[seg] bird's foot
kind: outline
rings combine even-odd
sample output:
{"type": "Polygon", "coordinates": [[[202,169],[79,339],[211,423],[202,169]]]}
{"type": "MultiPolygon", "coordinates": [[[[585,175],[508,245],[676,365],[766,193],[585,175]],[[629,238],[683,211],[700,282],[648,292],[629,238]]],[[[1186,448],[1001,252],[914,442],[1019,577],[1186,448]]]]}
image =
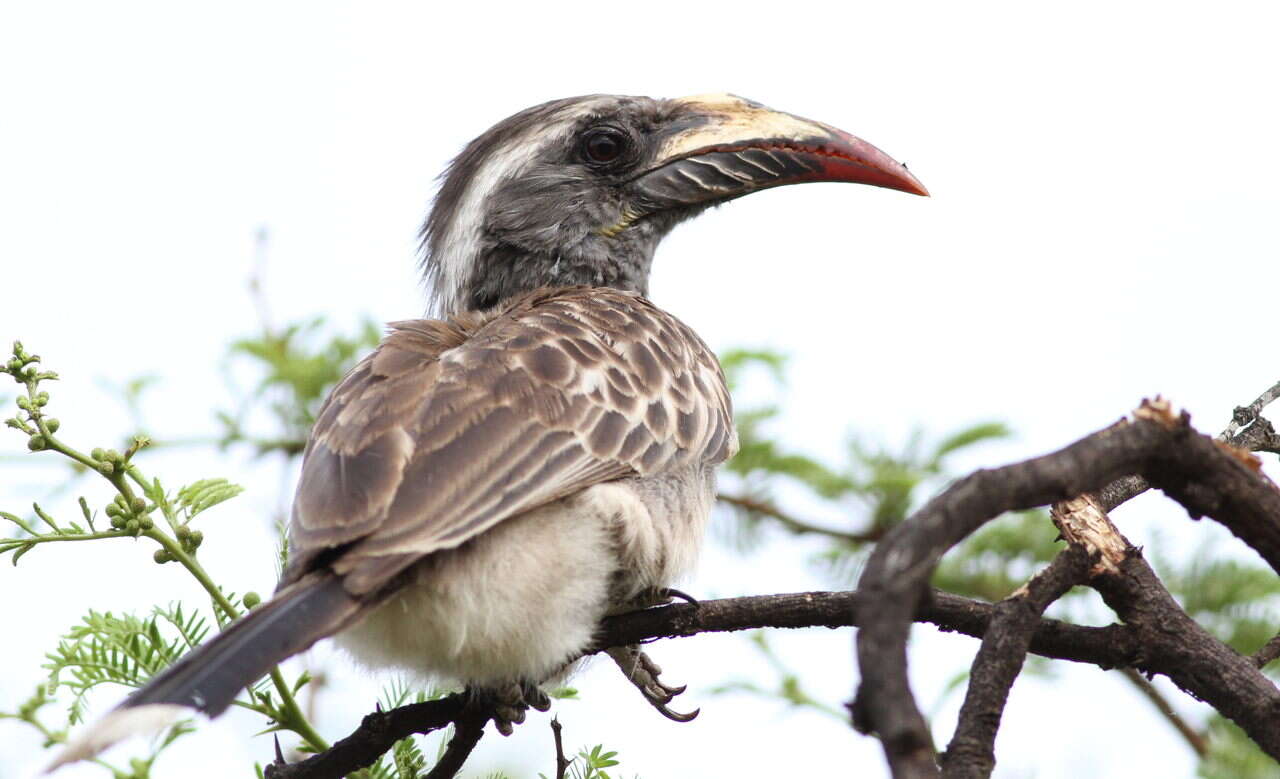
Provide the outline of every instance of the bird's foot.
{"type": "Polygon", "coordinates": [[[513,733],[514,725],[524,723],[527,709],[531,707],[542,712],[549,711],[551,703],[549,696],[536,685],[529,682],[512,682],[506,685],[477,692],[478,704],[486,706],[490,709],[495,728],[506,737],[513,733]]]}
{"type": "Polygon", "coordinates": [[[637,645],[610,648],[606,651],[619,667],[627,678],[641,693],[650,704],[665,717],[677,722],[689,722],[698,716],[700,708],[688,713],[679,713],[669,708],[668,704],[688,688],[683,685],[674,687],[664,684],[659,678],[662,672],[661,668],[637,645]]]}

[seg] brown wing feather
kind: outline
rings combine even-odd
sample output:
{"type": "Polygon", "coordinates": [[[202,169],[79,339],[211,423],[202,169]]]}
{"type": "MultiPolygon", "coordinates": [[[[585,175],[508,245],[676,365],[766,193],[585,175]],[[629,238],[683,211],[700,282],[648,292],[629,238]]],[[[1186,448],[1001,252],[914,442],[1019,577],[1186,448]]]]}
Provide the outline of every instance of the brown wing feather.
{"type": "Polygon", "coordinates": [[[689,328],[639,296],[610,290],[575,288],[532,292],[494,314],[444,321],[399,322],[383,344],[339,384],[321,412],[305,457],[290,533],[297,557],[284,579],[296,578],[327,550],[345,546],[331,564],[354,594],[373,592],[410,563],[436,550],[454,547],[501,521],[603,481],[725,461],[736,448],[728,393],[716,358],[689,328]]]}

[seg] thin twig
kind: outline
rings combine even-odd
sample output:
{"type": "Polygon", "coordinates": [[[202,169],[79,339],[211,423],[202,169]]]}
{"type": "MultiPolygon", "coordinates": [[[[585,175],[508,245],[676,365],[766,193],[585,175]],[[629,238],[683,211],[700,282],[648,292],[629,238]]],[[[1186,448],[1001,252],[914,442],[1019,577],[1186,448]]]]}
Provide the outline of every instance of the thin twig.
{"type": "Polygon", "coordinates": [[[851,544],[860,544],[878,541],[886,531],[878,529],[860,533],[854,533],[828,528],[798,519],[784,512],[772,503],[748,497],[719,493],[717,500],[748,512],[769,517],[780,523],[783,527],[796,534],[813,534],[820,535],[851,544]]]}
{"type": "Polygon", "coordinates": [[[1256,667],[1260,669],[1265,667],[1273,661],[1280,657],[1280,633],[1271,639],[1250,658],[1256,667]]]}
{"type": "Polygon", "coordinates": [[[559,722],[557,717],[553,717],[550,724],[553,734],[556,762],[556,766],[555,779],[565,779],[568,767],[572,763],[572,759],[566,758],[563,750],[562,735],[562,726],[559,722]]]}
{"type": "Polygon", "coordinates": [[[1201,759],[1208,755],[1209,746],[1206,736],[1192,727],[1176,712],[1163,694],[1140,672],[1132,668],[1122,668],[1121,672],[1161,713],[1178,731],[1201,759]]]}
{"type": "Polygon", "coordinates": [[[1280,397],[1280,382],[1277,382],[1246,407],[1236,407],[1233,412],[1233,419],[1226,429],[1218,436],[1219,440],[1228,441],[1236,436],[1243,429],[1248,427],[1257,421],[1263,408],[1280,397]]]}

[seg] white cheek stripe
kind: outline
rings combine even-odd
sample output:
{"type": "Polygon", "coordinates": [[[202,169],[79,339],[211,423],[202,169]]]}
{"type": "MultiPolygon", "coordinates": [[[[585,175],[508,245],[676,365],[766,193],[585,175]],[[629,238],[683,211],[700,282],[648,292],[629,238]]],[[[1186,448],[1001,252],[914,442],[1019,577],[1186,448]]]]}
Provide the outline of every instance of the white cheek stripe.
{"type": "Polygon", "coordinates": [[[438,316],[456,313],[466,308],[464,293],[479,248],[486,202],[501,183],[522,173],[542,149],[561,140],[579,118],[595,110],[595,100],[566,107],[547,124],[529,129],[522,135],[507,142],[484,161],[464,192],[457,209],[449,218],[448,226],[438,245],[441,250],[429,259],[435,269],[435,279],[432,294],[433,312],[438,316]]]}

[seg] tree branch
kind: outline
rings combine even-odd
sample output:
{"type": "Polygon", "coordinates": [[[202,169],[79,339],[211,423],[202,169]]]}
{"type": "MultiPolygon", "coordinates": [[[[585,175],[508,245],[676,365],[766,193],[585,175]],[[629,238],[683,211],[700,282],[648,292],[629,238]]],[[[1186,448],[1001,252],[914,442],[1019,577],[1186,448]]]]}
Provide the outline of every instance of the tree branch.
{"type": "Polygon", "coordinates": [[[1280,634],[1271,639],[1251,657],[1252,661],[1257,668],[1262,669],[1270,663],[1280,657],[1280,634]]]}
{"type": "MultiPolygon", "coordinates": [[[[810,592],[754,596],[673,604],[607,618],[602,624],[599,642],[584,654],[594,654],[612,646],[622,646],[665,638],[687,637],[705,633],[771,628],[847,627],[860,625],[863,596],[855,592],[810,592]]],[[[344,775],[371,764],[402,738],[443,728],[461,716],[468,696],[462,692],[444,698],[368,714],[357,729],[325,751],[293,765],[270,765],[266,772],[268,779],[319,779],[344,775]]],[[[1093,664],[1105,668],[1128,666],[1140,659],[1140,647],[1126,626],[1087,627],[1041,618],[1030,638],[1030,651],[1046,657],[1093,664]]],[[[935,590],[920,606],[915,619],[933,624],[942,630],[981,638],[986,632],[996,611],[993,605],[935,590]]]]}
{"type": "Polygon", "coordinates": [[[553,717],[551,721],[551,727],[553,734],[556,766],[555,773],[555,779],[565,779],[567,770],[573,759],[566,758],[563,748],[562,731],[562,726],[557,717],[553,717]]]}
{"type": "MultiPolygon", "coordinates": [[[[856,639],[861,682],[851,709],[856,728],[879,736],[895,777],[934,777],[938,771],[928,730],[906,680],[906,643],[913,614],[937,562],[946,551],[994,517],[1008,511],[1028,509],[1082,495],[1130,474],[1141,474],[1185,506],[1194,517],[1208,513],[1252,546],[1274,568],[1280,569],[1280,491],[1257,472],[1256,461],[1191,430],[1186,415],[1175,416],[1164,402],[1143,403],[1132,421],[1124,420],[1054,453],[998,469],[978,471],[952,485],[904,523],[894,528],[872,553],[861,580],[864,627],[856,639]]],[[[1212,696],[1220,711],[1238,724],[1271,755],[1280,757],[1280,733],[1270,726],[1271,712],[1280,709],[1280,692],[1247,662],[1235,663],[1197,635],[1181,648],[1153,623],[1141,622],[1145,669],[1166,674],[1201,697],[1212,696]],[[1203,677],[1208,659],[1229,666],[1203,677]],[[1185,665],[1195,662],[1194,675],[1185,665]],[[1154,652],[1148,641],[1160,642],[1154,652]]],[[[1135,551],[1125,557],[1121,574],[1144,591],[1143,604],[1130,601],[1138,593],[1111,587],[1108,603],[1127,619],[1150,616],[1143,608],[1164,589],[1135,551]]],[[[1186,630],[1199,627],[1187,617],[1186,630]]],[[[1158,613],[1169,615],[1162,602],[1158,613]]]]}
{"type": "MultiPolygon", "coordinates": [[[[1216,440],[1252,452],[1263,451],[1280,454],[1280,436],[1270,421],[1260,416],[1262,409],[1280,396],[1280,382],[1277,382],[1247,406],[1234,408],[1232,422],[1217,436],[1216,440]]],[[[1097,497],[1107,512],[1148,490],[1151,486],[1142,476],[1130,475],[1115,481],[1098,490],[1097,497]]]]}
{"type": "Polygon", "coordinates": [[[1236,407],[1233,412],[1233,420],[1218,438],[1223,441],[1235,443],[1235,440],[1244,429],[1248,428],[1260,419],[1261,410],[1280,397],[1280,382],[1276,382],[1246,407],[1236,407]]]}
{"type": "MultiPolygon", "coordinates": [[[[1159,657],[1152,657],[1152,664],[1167,666],[1166,672],[1181,688],[1225,713],[1236,699],[1252,694],[1266,697],[1275,693],[1274,687],[1260,675],[1244,669],[1249,662],[1202,629],[1174,599],[1136,549],[1122,536],[1093,497],[1087,495],[1053,506],[1052,518],[1073,546],[1100,549],[1099,562],[1094,568],[1093,586],[1103,594],[1104,599],[1138,634],[1148,655],[1157,654],[1159,647],[1175,644],[1183,649],[1192,646],[1198,659],[1187,661],[1174,657],[1163,663],[1159,657]],[[1240,677],[1239,681],[1225,679],[1221,685],[1207,685],[1201,679],[1206,663],[1220,667],[1227,674],[1240,677]],[[1180,634],[1176,640],[1169,640],[1170,634],[1180,634]],[[1135,577],[1141,580],[1137,587],[1133,581],[1135,577]]],[[[1125,668],[1125,675],[1179,731],[1202,758],[1208,751],[1207,739],[1184,722],[1151,683],[1133,668],[1125,668]]]]}
{"type": "Polygon", "coordinates": [[[1069,546],[1026,584],[994,607],[994,615],[973,662],[967,689],[954,736],[940,760],[946,776],[961,779],[980,779],[990,775],[995,766],[994,743],[1010,689],[1021,671],[1032,635],[1045,609],[1075,585],[1086,580],[1090,557],[1080,546],[1069,546]]]}
{"type": "Polygon", "coordinates": [[[467,708],[455,723],[455,732],[439,761],[423,779],[450,779],[457,775],[483,735],[485,725],[490,718],[488,712],[479,711],[474,708],[467,708]]]}
{"type": "Polygon", "coordinates": [[[772,503],[748,497],[720,493],[716,496],[718,501],[735,507],[750,513],[770,517],[794,534],[816,534],[850,544],[863,544],[877,541],[884,535],[884,531],[877,529],[862,533],[855,533],[828,528],[796,518],[784,512],[772,503]]]}
{"type": "Polygon", "coordinates": [[[1129,682],[1139,690],[1161,713],[1170,724],[1178,731],[1200,758],[1207,756],[1209,748],[1208,740],[1205,735],[1193,728],[1179,715],[1161,692],[1140,672],[1132,668],[1125,668],[1120,670],[1129,682]]]}
{"type": "Polygon", "coordinates": [[[372,764],[396,742],[416,733],[424,734],[446,727],[460,718],[468,698],[465,693],[456,693],[440,699],[407,705],[387,711],[378,711],[365,716],[360,725],[352,734],[334,744],[327,750],[294,764],[272,763],[264,771],[266,779],[326,779],[343,776],[372,764]]]}

